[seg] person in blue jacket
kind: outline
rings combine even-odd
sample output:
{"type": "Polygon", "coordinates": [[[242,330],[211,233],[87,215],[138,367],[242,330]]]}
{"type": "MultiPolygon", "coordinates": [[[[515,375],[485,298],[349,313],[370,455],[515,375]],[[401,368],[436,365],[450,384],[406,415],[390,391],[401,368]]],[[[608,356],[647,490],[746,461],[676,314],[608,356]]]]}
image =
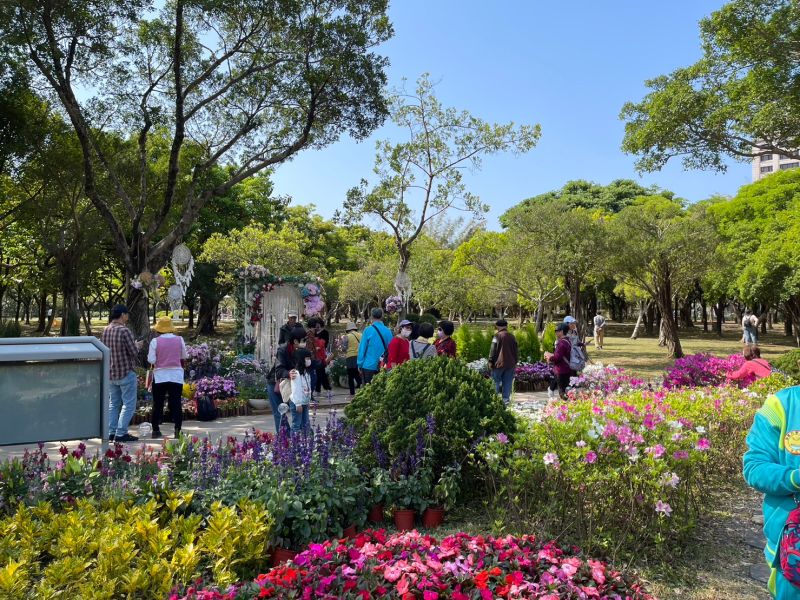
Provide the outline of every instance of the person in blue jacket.
{"type": "Polygon", "coordinates": [[[747,437],[748,449],[743,458],[743,474],[748,484],[764,494],[763,508],[764,522],[763,530],[766,540],[764,552],[768,565],[772,570],[768,585],[769,591],[776,600],[800,600],[800,588],[796,587],[781,574],[778,550],[781,535],[789,513],[796,507],[795,494],[800,498],[800,386],[794,386],[780,391],[768,397],[762,407],[757,411],[754,422],[747,437]]]}
{"type": "Polygon", "coordinates": [[[381,359],[385,358],[389,344],[394,336],[391,331],[383,322],[383,311],[379,308],[375,308],[371,311],[372,323],[365,328],[359,345],[357,361],[358,368],[362,373],[363,384],[368,384],[377,373],[381,359]]]}

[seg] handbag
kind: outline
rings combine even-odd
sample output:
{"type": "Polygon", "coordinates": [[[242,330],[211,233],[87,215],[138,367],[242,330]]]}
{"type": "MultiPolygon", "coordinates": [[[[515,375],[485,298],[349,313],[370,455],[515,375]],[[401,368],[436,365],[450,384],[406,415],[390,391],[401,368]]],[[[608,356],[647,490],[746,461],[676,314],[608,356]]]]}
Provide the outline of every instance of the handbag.
{"type": "Polygon", "coordinates": [[[145,378],[145,388],[148,392],[152,393],[152,389],[154,381],[154,370],[151,368],[147,370],[145,378]]]}

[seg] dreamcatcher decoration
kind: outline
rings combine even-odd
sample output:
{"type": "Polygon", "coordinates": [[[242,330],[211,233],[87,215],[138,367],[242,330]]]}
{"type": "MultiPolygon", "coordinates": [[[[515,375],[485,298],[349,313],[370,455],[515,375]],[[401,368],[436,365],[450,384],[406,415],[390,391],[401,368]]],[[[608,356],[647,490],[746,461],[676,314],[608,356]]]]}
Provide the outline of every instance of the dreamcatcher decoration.
{"type": "Polygon", "coordinates": [[[407,272],[401,269],[397,274],[394,284],[398,295],[401,299],[401,305],[407,309],[409,302],[412,292],[412,287],[411,280],[407,272]]]}
{"type": "Polygon", "coordinates": [[[173,272],[176,283],[181,289],[184,296],[193,278],[194,261],[190,249],[184,244],[180,244],[174,248],[172,255],[172,264],[173,272]]]}
{"type": "Polygon", "coordinates": [[[181,315],[181,311],[183,304],[184,292],[180,285],[176,284],[172,284],[168,289],[167,293],[169,304],[173,314],[173,320],[176,321],[180,319],[181,315]]]}
{"type": "Polygon", "coordinates": [[[142,290],[147,297],[152,296],[157,299],[159,296],[159,290],[165,283],[165,277],[159,273],[154,276],[150,271],[145,270],[131,280],[131,286],[136,289],[142,290]]]}

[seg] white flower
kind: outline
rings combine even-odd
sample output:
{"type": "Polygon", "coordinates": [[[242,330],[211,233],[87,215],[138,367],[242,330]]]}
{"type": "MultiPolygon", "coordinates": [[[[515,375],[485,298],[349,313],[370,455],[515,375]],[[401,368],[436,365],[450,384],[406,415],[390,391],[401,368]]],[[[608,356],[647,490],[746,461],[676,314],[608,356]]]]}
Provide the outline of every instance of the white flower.
{"type": "Polygon", "coordinates": [[[665,487],[668,486],[676,489],[680,482],[680,477],[676,473],[672,472],[673,473],[664,473],[659,480],[660,485],[665,487]]]}
{"type": "Polygon", "coordinates": [[[587,445],[585,441],[583,440],[581,440],[575,443],[578,448],[583,448],[587,445]]]}
{"type": "Polygon", "coordinates": [[[558,456],[556,453],[548,452],[543,457],[543,461],[546,466],[551,466],[557,470],[560,468],[560,461],[558,456]]]}
{"type": "Polygon", "coordinates": [[[668,426],[671,428],[676,429],[681,429],[683,428],[683,424],[678,421],[674,420],[668,422],[668,426]]]}
{"type": "Polygon", "coordinates": [[[706,433],[706,428],[702,426],[697,426],[695,429],[696,432],[700,434],[702,434],[706,433]]]}

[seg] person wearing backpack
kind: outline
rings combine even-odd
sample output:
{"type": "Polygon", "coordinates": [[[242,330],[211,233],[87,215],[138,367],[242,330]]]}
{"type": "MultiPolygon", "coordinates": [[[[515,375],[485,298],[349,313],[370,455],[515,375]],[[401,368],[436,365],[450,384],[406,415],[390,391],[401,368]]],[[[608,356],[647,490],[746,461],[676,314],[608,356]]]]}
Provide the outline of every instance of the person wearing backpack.
{"type": "Polygon", "coordinates": [[[505,406],[509,404],[518,357],[518,347],[516,339],[507,329],[507,322],[504,318],[496,322],[497,331],[493,339],[491,345],[489,359],[489,366],[491,370],[497,393],[501,394],[505,406]]]}
{"type": "Polygon", "coordinates": [[[759,321],[757,316],[753,314],[749,309],[746,309],[742,320],[743,338],[744,345],[753,345],[758,343],[758,329],[759,321]]]}
{"type": "Polygon", "coordinates": [[[770,376],[773,371],[772,366],[765,360],[761,358],[760,349],[755,345],[749,344],[744,347],[743,355],[745,359],[745,363],[740,368],[735,371],[728,373],[725,377],[730,381],[736,381],[748,384],[756,380],[770,376]]]}
{"type": "Polygon", "coordinates": [[[555,375],[550,384],[548,391],[549,398],[554,399],[556,389],[558,390],[558,394],[562,399],[566,399],[566,391],[569,385],[571,377],[576,376],[576,372],[572,367],[570,362],[573,346],[567,336],[569,332],[569,324],[565,323],[560,323],[556,328],[556,344],[554,353],[545,352],[544,356],[548,363],[552,364],[555,375]]]}
{"type": "Polygon", "coordinates": [[[357,365],[362,374],[362,380],[365,385],[371,382],[372,378],[378,373],[382,363],[386,361],[388,350],[388,346],[393,336],[391,331],[383,322],[383,310],[375,307],[371,312],[371,324],[365,328],[359,346],[357,360],[357,365]]]}
{"type": "Polygon", "coordinates": [[[599,308],[593,320],[594,330],[594,342],[595,348],[602,350],[603,346],[606,321],[599,308]]]}
{"type": "Polygon", "coordinates": [[[419,336],[410,343],[410,359],[429,358],[435,358],[438,354],[436,346],[430,342],[430,338],[433,337],[434,330],[432,324],[428,323],[421,323],[419,327],[419,336]]]}
{"type": "Polygon", "coordinates": [[[764,519],[763,532],[766,539],[764,555],[771,572],[767,588],[775,600],[787,600],[800,598],[800,567],[796,559],[800,549],[800,514],[795,499],[800,497],[800,386],[794,386],[777,392],[767,397],[763,405],[756,413],[753,424],[746,438],[748,448],[743,458],[743,475],[748,485],[765,495],[762,506],[764,519]]]}

